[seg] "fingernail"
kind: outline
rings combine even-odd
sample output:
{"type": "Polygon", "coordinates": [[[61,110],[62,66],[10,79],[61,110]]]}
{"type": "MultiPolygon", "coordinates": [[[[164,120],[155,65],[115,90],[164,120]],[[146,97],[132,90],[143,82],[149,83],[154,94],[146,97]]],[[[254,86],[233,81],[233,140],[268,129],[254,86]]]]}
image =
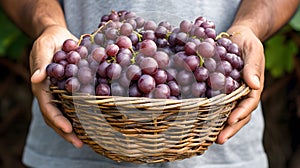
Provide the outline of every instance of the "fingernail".
{"type": "Polygon", "coordinates": [[[259,88],[260,86],[260,81],[258,77],[259,76],[253,76],[253,81],[256,87],[259,88]]]}

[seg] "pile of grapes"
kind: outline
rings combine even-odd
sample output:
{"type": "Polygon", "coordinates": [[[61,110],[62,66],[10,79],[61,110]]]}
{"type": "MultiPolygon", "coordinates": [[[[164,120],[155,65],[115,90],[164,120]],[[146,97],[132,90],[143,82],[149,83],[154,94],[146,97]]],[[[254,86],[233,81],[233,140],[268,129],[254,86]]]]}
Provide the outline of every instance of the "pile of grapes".
{"type": "Polygon", "coordinates": [[[171,25],[168,21],[162,21],[157,23],[152,20],[147,20],[130,11],[114,11],[101,17],[101,21],[96,31],[90,34],[82,35],[79,41],[68,39],[62,44],[62,49],[56,52],[53,57],[53,62],[46,67],[47,74],[51,82],[51,86],[56,86],[60,89],[63,89],[70,93],[86,93],[99,96],[121,96],[159,98],[168,99],[177,99],[207,97],[209,98],[222,93],[229,94],[240,86],[241,82],[241,72],[244,66],[240,51],[237,45],[230,40],[229,36],[225,33],[217,34],[215,28],[215,24],[204,17],[197,17],[194,22],[186,20],[182,20],[178,26],[171,25]]]}

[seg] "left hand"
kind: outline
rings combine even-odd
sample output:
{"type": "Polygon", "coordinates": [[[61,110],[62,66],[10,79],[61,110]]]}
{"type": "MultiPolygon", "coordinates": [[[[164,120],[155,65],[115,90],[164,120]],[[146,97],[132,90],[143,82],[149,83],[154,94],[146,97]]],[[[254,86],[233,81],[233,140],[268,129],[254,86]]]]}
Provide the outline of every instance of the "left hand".
{"type": "Polygon", "coordinates": [[[252,90],[236,107],[232,112],[229,117],[226,125],[217,138],[216,143],[220,144],[224,144],[227,140],[237,133],[240,129],[250,121],[252,111],[256,109],[260,101],[261,94],[263,89],[264,81],[264,72],[265,64],[264,49],[261,41],[257,37],[254,33],[249,27],[242,25],[233,25],[228,31],[229,34],[232,34],[231,40],[237,44],[241,48],[242,56],[244,61],[243,78],[246,83],[252,90]]]}

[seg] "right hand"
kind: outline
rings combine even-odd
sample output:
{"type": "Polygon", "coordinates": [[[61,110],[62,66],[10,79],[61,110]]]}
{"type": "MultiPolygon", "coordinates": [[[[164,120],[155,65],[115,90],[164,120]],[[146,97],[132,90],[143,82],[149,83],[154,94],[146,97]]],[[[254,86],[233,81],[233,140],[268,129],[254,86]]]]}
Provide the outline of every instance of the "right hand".
{"type": "Polygon", "coordinates": [[[46,91],[49,90],[49,82],[47,79],[46,68],[48,64],[52,62],[52,58],[55,52],[59,50],[65,40],[71,38],[77,40],[75,36],[74,36],[63,26],[54,25],[46,28],[42,33],[35,41],[32,48],[30,55],[30,66],[31,76],[32,90],[38,101],[41,112],[47,125],[53,129],[66,140],[71,143],[76,147],[79,148],[83,146],[83,142],[76,136],[72,129],[72,126],[68,119],[64,117],[60,110],[56,106],[51,103],[52,98],[51,94],[46,91]]]}

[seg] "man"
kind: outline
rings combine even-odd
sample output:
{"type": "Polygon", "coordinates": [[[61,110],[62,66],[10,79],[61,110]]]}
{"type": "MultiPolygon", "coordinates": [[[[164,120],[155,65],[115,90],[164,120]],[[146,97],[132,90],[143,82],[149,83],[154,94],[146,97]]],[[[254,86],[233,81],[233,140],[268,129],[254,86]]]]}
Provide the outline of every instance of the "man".
{"type": "Polygon", "coordinates": [[[59,1],[51,0],[25,0],[21,1],[13,0],[1,0],[1,5],[16,24],[31,37],[35,39],[30,56],[31,79],[33,92],[36,98],[33,104],[33,117],[23,159],[25,164],[31,167],[158,167],[206,167],[221,168],[228,167],[233,168],[244,167],[267,167],[267,159],[262,145],[263,121],[261,108],[259,104],[264,82],[264,51],[262,43],[285,24],[291,17],[299,4],[299,0],[247,0],[241,1],[237,0],[195,1],[184,1],[162,0],[153,1],[145,0],[118,1],[90,0],[83,1],[75,0],[64,0],[61,5],[59,1]],[[136,12],[147,11],[163,11],[187,19],[192,20],[199,16],[203,16],[215,22],[218,31],[226,31],[230,34],[235,34],[232,38],[242,50],[245,66],[243,72],[243,77],[245,81],[252,90],[248,97],[238,104],[230,116],[225,129],[218,135],[217,144],[212,145],[204,155],[174,162],[148,165],[147,164],[117,163],[95,153],[83,144],[73,132],[71,124],[56,107],[50,104],[51,96],[44,92],[48,87],[45,68],[51,61],[54,52],[59,50],[64,40],[71,38],[77,39],[80,34],[91,33],[99,22],[100,16],[108,13],[111,9],[118,10],[123,9],[136,12]]]}

